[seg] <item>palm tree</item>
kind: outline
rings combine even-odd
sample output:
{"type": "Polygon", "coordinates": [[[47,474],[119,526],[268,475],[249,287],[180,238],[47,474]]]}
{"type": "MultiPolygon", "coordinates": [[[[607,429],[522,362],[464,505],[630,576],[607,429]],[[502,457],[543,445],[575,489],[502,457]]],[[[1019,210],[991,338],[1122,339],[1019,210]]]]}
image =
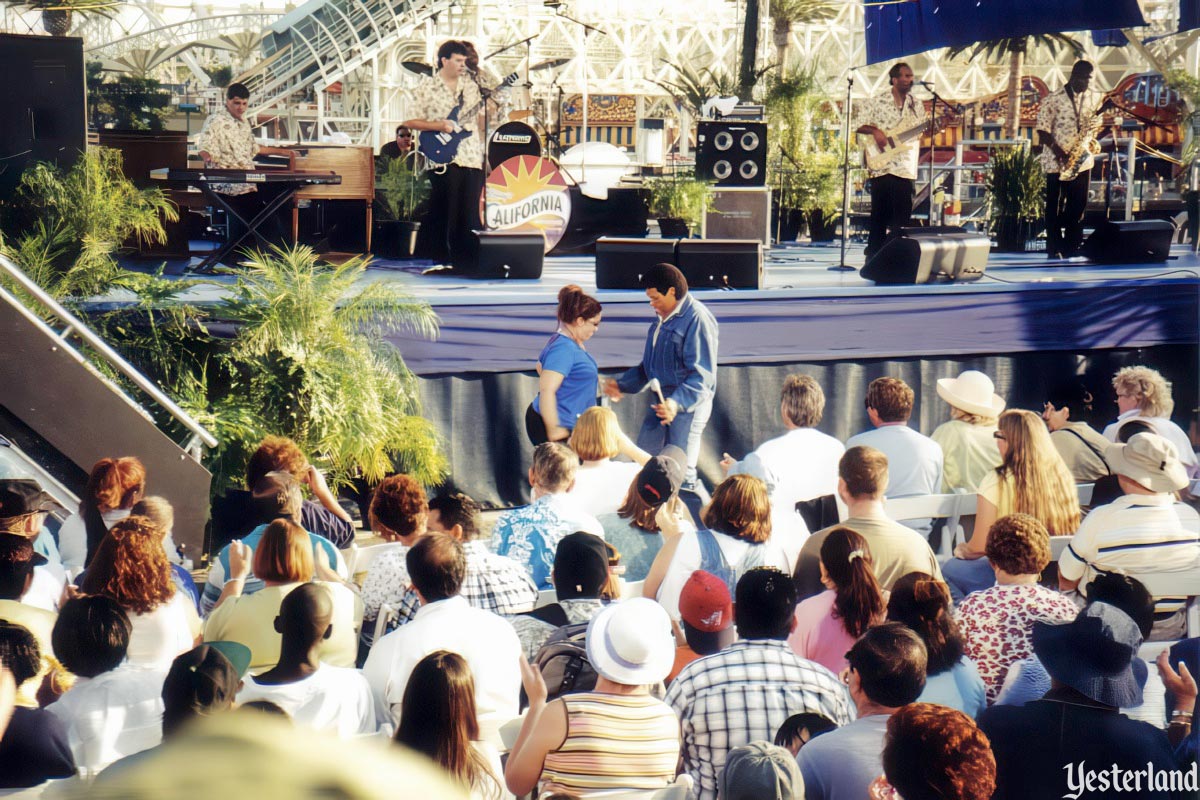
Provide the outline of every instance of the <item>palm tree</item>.
{"type": "Polygon", "coordinates": [[[1053,56],[1057,56],[1060,49],[1066,47],[1077,58],[1082,58],[1084,54],[1082,46],[1075,38],[1059,33],[1051,33],[1021,37],[990,40],[971,45],[947,48],[947,56],[953,58],[969,50],[971,61],[983,54],[985,60],[997,62],[1007,56],[1010,68],[1007,95],[1008,108],[1004,133],[1006,138],[1015,138],[1019,128],[1020,96],[1023,80],[1023,68],[1026,54],[1038,47],[1045,47],[1053,56]]]}
{"type": "Polygon", "coordinates": [[[790,36],[795,25],[824,21],[835,18],[839,8],[829,0],[773,0],[770,7],[770,14],[774,27],[774,41],[777,51],[777,62],[781,72],[786,74],[790,36]]]}
{"type": "Polygon", "coordinates": [[[212,313],[214,317],[235,323],[237,330],[230,352],[231,363],[238,365],[241,396],[253,398],[260,418],[273,422],[275,432],[292,437],[305,452],[317,453],[338,479],[359,475],[373,483],[394,470],[402,470],[426,484],[437,484],[445,475],[447,465],[432,424],[421,416],[415,376],[407,368],[398,350],[384,339],[387,334],[400,331],[433,338],[438,332],[438,317],[426,302],[414,300],[387,282],[361,283],[368,259],[354,257],[339,265],[323,264],[311,248],[299,245],[286,248],[274,247],[267,253],[252,251],[238,270],[229,294],[212,313]]]}

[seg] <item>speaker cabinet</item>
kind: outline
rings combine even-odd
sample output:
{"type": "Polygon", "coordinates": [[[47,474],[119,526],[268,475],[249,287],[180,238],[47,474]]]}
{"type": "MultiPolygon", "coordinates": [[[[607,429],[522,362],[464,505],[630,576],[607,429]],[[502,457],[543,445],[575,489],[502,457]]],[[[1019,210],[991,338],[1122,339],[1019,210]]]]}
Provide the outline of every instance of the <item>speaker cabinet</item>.
{"type": "Polygon", "coordinates": [[[890,238],[860,271],[862,277],[880,284],[918,284],[976,280],[983,276],[990,251],[990,240],[986,235],[963,232],[961,228],[954,232],[944,232],[945,228],[933,231],[917,228],[903,228],[890,238]]]}
{"type": "Polygon", "coordinates": [[[771,189],[766,187],[727,187],[712,189],[707,199],[702,223],[702,238],[756,240],[765,246],[770,244],[771,189]]]}
{"type": "Polygon", "coordinates": [[[1165,220],[1142,220],[1138,221],[1103,221],[1082,246],[1082,253],[1093,261],[1102,264],[1138,264],[1168,261],[1171,241],[1175,232],[1174,224],[1165,220]]]}
{"type": "Polygon", "coordinates": [[[596,284],[598,289],[641,289],[641,278],[651,266],[661,263],[675,264],[676,241],[669,239],[632,239],[601,237],[596,244],[596,284]]]}
{"type": "Polygon", "coordinates": [[[702,239],[698,240],[680,240],[677,247],[676,265],[684,275],[690,288],[762,289],[762,246],[758,240],[732,240],[702,239]]]}
{"type": "Polygon", "coordinates": [[[75,37],[30,36],[0,33],[0,73],[5,77],[0,83],[0,105],[9,121],[0,125],[0,192],[7,196],[15,189],[25,168],[37,162],[52,162],[64,168],[71,167],[84,150],[86,142],[86,114],[82,39],[75,37]]]}
{"type": "Polygon", "coordinates": [[[698,123],[697,135],[696,174],[699,179],[714,181],[717,186],[764,186],[766,181],[767,129],[766,123],[751,122],[703,121],[698,123]]]}
{"type": "Polygon", "coordinates": [[[540,279],[543,270],[545,239],[541,233],[505,231],[476,231],[479,241],[477,268],[469,277],[512,279],[540,279]]]}

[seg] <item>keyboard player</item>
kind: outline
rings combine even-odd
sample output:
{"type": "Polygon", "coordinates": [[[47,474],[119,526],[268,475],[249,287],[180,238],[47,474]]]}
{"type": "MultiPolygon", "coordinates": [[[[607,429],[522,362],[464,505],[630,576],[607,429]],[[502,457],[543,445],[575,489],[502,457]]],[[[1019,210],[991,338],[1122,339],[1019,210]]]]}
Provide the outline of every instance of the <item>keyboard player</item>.
{"type": "MultiPolygon", "coordinates": [[[[275,155],[289,157],[289,169],[294,169],[295,151],[285,148],[260,145],[255,139],[249,122],[245,119],[250,93],[245,84],[233,83],[227,88],[224,108],[208,117],[198,138],[199,154],[207,167],[253,170],[257,168],[253,160],[256,155],[275,155]]],[[[278,184],[227,183],[210,185],[213,190],[225,196],[231,207],[246,220],[250,220],[269,203],[280,189],[278,184]]],[[[284,239],[283,229],[277,220],[272,220],[262,232],[270,239],[280,242],[284,239]]],[[[228,235],[231,240],[244,231],[244,226],[230,215],[228,235]]],[[[254,244],[251,238],[245,244],[254,244]]]]}

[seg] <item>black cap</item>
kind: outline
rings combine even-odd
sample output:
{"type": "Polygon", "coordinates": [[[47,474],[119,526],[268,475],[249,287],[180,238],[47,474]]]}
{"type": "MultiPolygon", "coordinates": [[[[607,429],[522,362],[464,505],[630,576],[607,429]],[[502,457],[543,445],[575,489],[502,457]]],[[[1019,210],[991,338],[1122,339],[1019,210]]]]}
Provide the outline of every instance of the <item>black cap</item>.
{"type": "Polygon", "coordinates": [[[636,481],[637,491],[643,501],[653,507],[660,506],[679,490],[685,477],[687,464],[686,455],[678,446],[669,445],[646,463],[638,474],[636,481]]]}
{"type": "Polygon", "coordinates": [[[30,539],[20,535],[0,533],[0,573],[12,574],[11,570],[32,570],[32,568],[46,564],[47,560],[44,556],[36,552],[30,539]]]}
{"type": "Polygon", "coordinates": [[[575,532],[564,537],[556,547],[554,563],[554,584],[558,600],[585,598],[590,599],[599,597],[600,591],[607,581],[609,573],[609,551],[607,545],[600,537],[584,532],[575,532]]]}
{"type": "Polygon", "coordinates": [[[44,491],[37,481],[30,479],[2,479],[0,483],[0,519],[13,518],[39,512],[47,512],[56,510],[66,512],[64,507],[48,493],[44,491]]]}

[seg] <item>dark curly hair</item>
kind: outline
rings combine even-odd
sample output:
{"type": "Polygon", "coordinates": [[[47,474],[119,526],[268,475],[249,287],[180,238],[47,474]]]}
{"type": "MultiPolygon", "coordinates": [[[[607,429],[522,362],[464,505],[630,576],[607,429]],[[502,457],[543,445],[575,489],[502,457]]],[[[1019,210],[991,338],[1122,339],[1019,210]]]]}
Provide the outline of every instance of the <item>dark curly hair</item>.
{"type": "Polygon", "coordinates": [[[996,784],[996,762],[988,739],[966,714],[950,708],[928,703],[914,703],[899,709],[888,720],[882,762],[887,781],[907,800],[987,800],[993,796],[996,784]]]}
{"type": "Polygon", "coordinates": [[[81,588],[85,594],[104,594],[114,599],[131,614],[145,614],[170,601],[176,592],[171,567],[162,543],[163,533],[148,517],[130,516],[114,525],[103,540],[86,572],[81,588]]]}
{"type": "Polygon", "coordinates": [[[961,660],[965,650],[964,639],[951,614],[951,595],[946,584],[926,573],[912,572],[901,577],[893,585],[887,606],[887,618],[905,625],[918,634],[926,645],[927,655],[927,676],[934,676],[950,669],[961,660]]]}
{"type": "Polygon", "coordinates": [[[0,620],[0,661],[13,675],[16,686],[20,686],[37,675],[41,668],[41,653],[37,640],[28,629],[20,625],[0,620]]]}
{"type": "Polygon", "coordinates": [[[994,523],[989,530],[986,548],[986,554],[992,565],[1012,575],[1023,575],[1040,574],[1052,560],[1047,527],[1039,519],[1027,514],[1015,513],[1001,518],[994,523]]]}
{"type": "Polygon", "coordinates": [[[399,474],[384,479],[375,490],[370,506],[369,513],[371,527],[376,533],[389,534],[393,537],[406,538],[424,530],[428,515],[428,504],[424,489],[417,481],[407,475],[399,474]]]}

